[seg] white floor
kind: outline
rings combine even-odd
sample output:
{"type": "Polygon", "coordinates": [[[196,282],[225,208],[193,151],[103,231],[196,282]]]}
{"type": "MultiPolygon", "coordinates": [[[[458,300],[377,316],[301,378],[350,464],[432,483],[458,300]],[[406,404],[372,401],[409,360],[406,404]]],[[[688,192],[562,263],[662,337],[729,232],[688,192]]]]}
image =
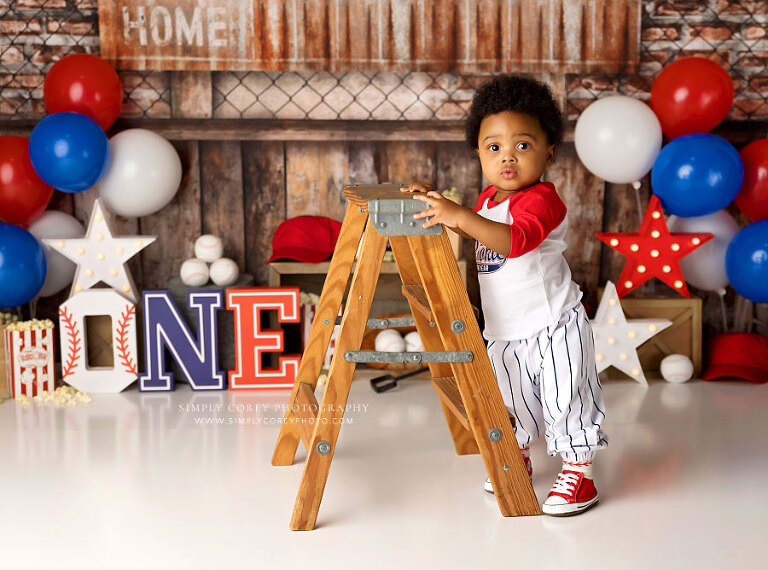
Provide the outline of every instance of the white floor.
{"type": "MultiPolygon", "coordinates": [[[[173,393],[146,394],[133,389],[118,395],[96,395],[91,406],[59,409],[38,405],[24,408],[10,400],[0,406],[0,559],[4,568],[220,568],[407,568],[587,568],[591,569],[676,568],[763,568],[768,534],[768,385],[692,382],[680,385],[652,382],[648,389],[628,381],[606,381],[610,446],[595,462],[600,504],[584,515],[563,519],[545,517],[502,518],[492,495],[483,491],[484,469],[479,456],[456,457],[437,398],[425,380],[403,380],[395,391],[376,395],[366,380],[379,371],[360,370],[348,403],[360,406],[346,415],[351,422],[343,428],[314,532],[290,532],[288,524],[301,473],[302,449],[293,467],[274,468],[269,464],[288,392],[237,392],[193,393],[183,384],[173,393]]],[[[546,455],[541,443],[533,448],[534,488],[542,500],[560,464],[546,455]]]]}

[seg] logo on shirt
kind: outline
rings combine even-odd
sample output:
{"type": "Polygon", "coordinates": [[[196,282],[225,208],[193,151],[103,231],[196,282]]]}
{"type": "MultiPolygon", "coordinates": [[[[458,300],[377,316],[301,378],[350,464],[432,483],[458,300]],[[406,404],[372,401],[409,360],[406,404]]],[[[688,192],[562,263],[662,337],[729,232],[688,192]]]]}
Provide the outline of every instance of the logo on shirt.
{"type": "Polygon", "coordinates": [[[477,271],[484,274],[493,273],[501,269],[507,259],[506,257],[488,248],[479,242],[476,242],[476,257],[477,271]]]}

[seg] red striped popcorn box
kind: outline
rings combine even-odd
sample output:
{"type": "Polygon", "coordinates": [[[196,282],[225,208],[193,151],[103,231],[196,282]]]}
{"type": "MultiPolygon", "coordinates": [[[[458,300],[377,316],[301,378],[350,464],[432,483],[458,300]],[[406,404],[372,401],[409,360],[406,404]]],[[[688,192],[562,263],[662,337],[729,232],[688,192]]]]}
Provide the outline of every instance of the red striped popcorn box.
{"type": "MultiPolygon", "coordinates": [[[[308,342],[311,326],[315,316],[317,308],[316,303],[306,304],[302,303],[301,310],[302,347],[302,351],[305,349],[308,342]]],[[[338,336],[339,326],[334,325],[328,349],[325,356],[323,364],[323,368],[329,368],[332,356],[335,350],[336,342],[338,336]]],[[[340,317],[343,313],[343,304],[339,312],[340,317]]]]}
{"type": "Polygon", "coordinates": [[[7,359],[5,344],[5,325],[0,323],[0,398],[10,396],[11,391],[9,382],[10,376],[10,372],[7,365],[8,357],[7,359]]]}
{"type": "Polygon", "coordinates": [[[21,330],[17,327],[6,327],[5,338],[7,361],[12,396],[16,398],[22,395],[32,398],[44,390],[51,392],[55,389],[55,343],[53,327],[21,330]]]}

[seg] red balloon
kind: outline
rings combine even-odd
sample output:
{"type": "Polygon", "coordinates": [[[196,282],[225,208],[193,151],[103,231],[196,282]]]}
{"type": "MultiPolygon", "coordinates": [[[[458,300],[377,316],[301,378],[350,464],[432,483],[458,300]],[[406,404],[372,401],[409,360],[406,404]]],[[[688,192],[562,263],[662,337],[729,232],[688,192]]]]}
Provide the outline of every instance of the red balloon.
{"type": "Polygon", "coordinates": [[[656,78],[651,88],[651,106],[659,119],[663,132],[668,138],[673,139],[685,134],[710,131],[720,123],[728,114],[733,103],[734,91],[733,83],[728,73],[719,65],[708,59],[691,57],[679,59],[666,66],[656,78]]]}
{"type": "Polygon", "coordinates": [[[46,77],[44,85],[44,99],[48,112],[52,114],[67,111],[77,112],[87,116],[95,121],[106,131],[114,122],[118,116],[122,107],[123,91],[120,80],[116,72],[104,59],[88,54],[73,54],[62,59],[52,66],[46,77]]]}
{"type": "Polygon", "coordinates": [[[753,142],[743,148],[740,153],[744,167],[744,180],[739,193],[736,197],[735,201],[740,211],[753,222],[768,219],[768,139],[762,139],[753,142]]]}
{"type": "Polygon", "coordinates": [[[17,136],[7,135],[0,137],[0,219],[6,223],[26,226],[42,214],[52,197],[54,189],[40,178],[35,171],[30,161],[28,149],[28,138],[17,136]]]}

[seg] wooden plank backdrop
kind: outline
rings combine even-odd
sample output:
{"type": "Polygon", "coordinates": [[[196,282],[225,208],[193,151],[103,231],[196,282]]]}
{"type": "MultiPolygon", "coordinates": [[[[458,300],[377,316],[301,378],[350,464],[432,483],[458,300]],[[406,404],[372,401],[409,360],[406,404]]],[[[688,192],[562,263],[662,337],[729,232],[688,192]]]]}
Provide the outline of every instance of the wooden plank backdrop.
{"type": "MultiPolygon", "coordinates": [[[[335,140],[337,131],[329,131],[324,142],[319,131],[309,140],[251,140],[190,140],[186,135],[172,141],[183,162],[182,186],[172,202],[158,213],[139,219],[114,218],[115,231],[120,234],[139,233],[158,236],[158,240],[128,264],[140,289],[166,288],[184,260],[193,256],[193,241],[203,233],[216,233],[224,239],[226,255],[236,260],[242,270],[254,276],[256,285],[267,285],[272,234],[283,220],[302,214],[326,215],[341,220],[344,210],[343,184],[424,181],[443,191],[454,186],[463,192],[465,206],[473,207],[484,182],[476,156],[462,143],[454,140],[439,142],[427,135],[427,140],[399,140],[373,123],[367,140],[358,131],[350,141],[335,140]]],[[[608,184],[590,174],[580,163],[572,143],[565,142],[545,176],[556,184],[569,209],[568,249],[565,254],[576,282],[582,286],[587,306],[596,306],[598,289],[608,280],[617,280],[625,259],[593,237],[595,231],[636,231],[639,226],[637,199],[632,186],[608,184]]],[[[49,208],[70,213],[87,225],[96,191],[75,194],[56,192],[49,208]]],[[[704,301],[704,328],[723,330],[721,305],[715,292],[692,291],[704,301]]],[[[37,317],[57,319],[57,308],[67,297],[68,290],[38,301],[37,317]]],[[[729,291],[727,298],[729,328],[741,320],[751,326],[751,314],[739,316],[737,295],[729,291]]],[[[663,284],[654,279],[638,290],[640,296],[672,294],[663,284]]],[[[468,290],[473,304],[480,303],[474,263],[468,265],[468,290]]],[[[768,330],[768,315],[764,305],[755,305],[758,330],[768,330]]],[[[474,244],[469,240],[462,240],[462,256],[469,261],[474,258],[474,244]]],[[[651,192],[647,177],[640,188],[641,205],[644,210],[651,192]]]]}
{"type": "MultiPolygon", "coordinates": [[[[221,236],[224,242],[225,255],[235,260],[241,269],[253,275],[257,285],[268,285],[267,260],[271,254],[271,238],[278,225],[285,219],[304,214],[325,215],[341,221],[346,205],[342,187],[347,183],[426,182],[443,191],[455,187],[463,192],[465,206],[473,207],[484,182],[476,155],[464,143],[427,141],[243,141],[231,140],[197,141],[172,141],[182,159],[183,177],[180,190],[170,204],[156,214],[138,219],[114,218],[115,231],[120,234],[139,233],[158,236],[158,240],[128,264],[140,289],[167,288],[169,279],[177,275],[182,262],[193,255],[194,240],[204,232],[221,236]]],[[[592,297],[606,278],[616,279],[624,259],[607,251],[593,235],[595,231],[629,230],[638,223],[635,195],[631,187],[614,187],[591,175],[581,164],[571,143],[564,143],[545,177],[555,183],[569,208],[568,259],[575,279],[592,297]]],[[[51,208],[69,212],[87,224],[96,190],[73,195],[56,192],[51,208]]],[[[40,301],[40,313],[50,317],[65,298],[64,294],[40,301]]],[[[469,293],[476,304],[479,298],[474,265],[469,262],[469,293]]],[[[462,240],[462,254],[465,259],[474,259],[474,244],[469,240],[462,240]]]]}
{"type": "Polygon", "coordinates": [[[566,237],[567,244],[566,257],[570,265],[573,279],[581,285],[587,297],[593,297],[600,282],[600,246],[594,236],[594,231],[600,231],[603,223],[604,182],[589,172],[580,162],[572,145],[568,144],[559,149],[558,155],[545,174],[545,178],[555,183],[560,195],[568,207],[568,231],[566,237]]]}
{"type": "MultiPolygon", "coordinates": [[[[245,236],[244,195],[242,160],[242,143],[238,141],[202,141],[200,145],[200,163],[202,222],[202,233],[216,235],[222,239],[224,250],[224,256],[233,259],[241,268],[245,266],[245,252],[244,248],[245,236]]],[[[190,240],[194,241],[198,236],[192,235],[190,240]]]]}
{"type": "MultiPolygon", "coordinates": [[[[115,230],[121,234],[140,233],[159,236],[157,241],[129,263],[138,287],[146,289],[165,288],[184,260],[193,256],[193,241],[204,232],[222,236],[227,254],[260,285],[268,284],[266,261],[271,254],[271,237],[282,220],[303,214],[325,215],[340,220],[346,208],[342,190],[346,183],[426,182],[443,191],[454,186],[463,192],[465,206],[472,207],[485,183],[477,159],[463,142],[463,121],[365,121],[217,120],[212,118],[211,72],[172,72],[174,91],[171,108],[173,119],[160,121],[120,119],[112,133],[128,128],[147,128],[171,140],[182,159],[184,176],[175,199],[159,213],[139,219],[115,218],[115,230]]],[[[607,184],[587,171],[577,158],[571,128],[545,176],[556,184],[569,209],[568,258],[574,280],[582,286],[587,306],[596,306],[598,288],[608,280],[617,280],[625,259],[593,237],[596,231],[636,231],[639,221],[637,194],[631,186],[607,184]]],[[[87,224],[96,190],[78,194],[55,193],[50,208],[68,212],[87,224]]],[[[726,125],[717,133],[739,146],[763,136],[763,123],[726,125]]],[[[716,329],[722,329],[721,305],[715,293],[693,291],[704,299],[704,321],[716,329]]],[[[56,318],[58,305],[66,299],[67,291],[39,301],[38,316],[56,318]]],[[[614,22],[612,3],[597,3],[584,8],[600,27],[603,16],[614,22]]],[[[546,73],[540,77],[551,84],[562,106],[565,102],[564,74],[546,73]]],[[[480,302],[475,265],[468,262],[468,290],[474,304],[480,302]]],[[[653,280],[638,291],[640,295],[669,294],[664,285],[653,280]]],[[[745,311],[735,311],[736,295],[728,293],[729,324],[745,311]]],[[[651,192],[647,176],[638,194],[644,210],[651,192]]],[[[467,261],[474,258],[474,243],[463,239],[462,254],[467,261]]],[[[758,326],[768,327],[765,308],[757,305],[758,326]]],[[[31,125],[20,126],[16,134],[28,136],[31,125]]],[[[584,30],[586,41],[590,42],[589,30],[584,30]]]]}
{"type": "Polygon", "coordinates": [[[271,241],[273,233],[280,223],[287,218],[285,192],[285,166],[283,144],[269,141],[261,142],[248,141],[243,143],[243,178],[244,212],[245,221],[243,242],[246,261],[245,271],[254,276],[256,283],[263,285],[268,283],[268,268],[266,263],[271,254],[271,241]]]}
{"type": "Polygon", "coordinates": [[[140,256],[145,283],[154,283],[153,287],[166,287],[169,279],[177,275],[183,261],[194,256],[193,245],[196,234],[202,233],[202,219],[200,149],[198,144],[185,141],[174,144],[182,160],[183,176],[180,188],[174,200],[160,211],[150,216],[145,217],[140,220],[141,233],[158,236],[156,242],[143,251],[140,256]]]}

